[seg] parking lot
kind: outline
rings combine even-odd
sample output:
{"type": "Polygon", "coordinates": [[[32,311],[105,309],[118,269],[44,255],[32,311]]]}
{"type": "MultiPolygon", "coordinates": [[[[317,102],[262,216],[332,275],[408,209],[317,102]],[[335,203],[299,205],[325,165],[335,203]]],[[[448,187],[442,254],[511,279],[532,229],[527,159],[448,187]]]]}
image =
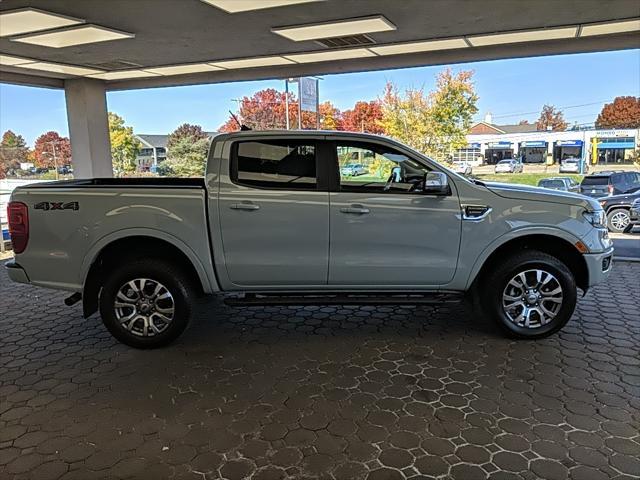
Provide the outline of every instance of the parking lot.
{"type": "Polygon", "coordinates": [[[83,321],[79,306],[68,308],[62,304],[64,294],[10,283],[3,270],[0,274],[0,478],[90,478],[256,478],[399,479],[403,478],[588,479],[640,477],[640,282],[640,263],[618,263],[610,280],[581,299],[572,321],[560,334],[538,342],[509,341],[467,307],[311,307],[231,308],[215,300],[200,303],[194,324],[176,344],[161,350],[139,352],[116,343],[95,317],[83,321]]]}

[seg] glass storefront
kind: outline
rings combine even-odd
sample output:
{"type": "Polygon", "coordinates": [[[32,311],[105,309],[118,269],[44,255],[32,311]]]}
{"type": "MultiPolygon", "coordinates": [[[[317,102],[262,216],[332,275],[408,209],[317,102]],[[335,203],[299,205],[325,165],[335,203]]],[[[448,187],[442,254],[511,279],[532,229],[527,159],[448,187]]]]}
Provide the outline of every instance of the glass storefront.
{"type": "Polygon", "coordinates": [[[454,151],[453,156],[453,161],[463,161],[474,164],[482,163],[481,147],[480,143],[472,143],[463,148],[454,151]]]}
{"type": "Polygon", "coordinates": [[[604,137],[597,139],[598,163],[601,164],[628,164],[632,163],[632,158],[635,147],[635,139],[632,137],[604,137]]]}

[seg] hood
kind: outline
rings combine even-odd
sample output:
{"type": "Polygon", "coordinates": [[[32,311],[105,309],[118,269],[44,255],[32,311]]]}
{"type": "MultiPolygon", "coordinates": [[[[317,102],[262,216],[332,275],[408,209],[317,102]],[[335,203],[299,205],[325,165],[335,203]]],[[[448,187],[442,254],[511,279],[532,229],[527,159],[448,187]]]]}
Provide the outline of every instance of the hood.
{"type": "Polygon", "coordinates": [[[484,182],[488,189],[501,197],[520,200],[545,202],[572,205],[578,205],[588,210],[592,211],[602,209],[597,200],[575,193],[548,189],[520,184],[511,184],[491,182],[484,182]]]}

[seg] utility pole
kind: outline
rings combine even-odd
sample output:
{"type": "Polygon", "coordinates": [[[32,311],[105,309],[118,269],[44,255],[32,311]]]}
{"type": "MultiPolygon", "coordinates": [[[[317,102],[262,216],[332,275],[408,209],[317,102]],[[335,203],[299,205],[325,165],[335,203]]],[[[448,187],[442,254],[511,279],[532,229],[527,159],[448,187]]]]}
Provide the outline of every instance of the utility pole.
{"type": "Polygon", "coordinates": [[[289,80],[285,78],[285,106],[286,126],[286,130],[290,129],[289,108],[288,96],[289,90],[289,80]]]}
{"type": "Polygon", "coordinates": [[[53,153],[53,157],[55,172],[56,180],[60,179],[59,178],[59,175],[57,162],[56,149],[56,142],[48,142],[52,145],[53,153]]]}

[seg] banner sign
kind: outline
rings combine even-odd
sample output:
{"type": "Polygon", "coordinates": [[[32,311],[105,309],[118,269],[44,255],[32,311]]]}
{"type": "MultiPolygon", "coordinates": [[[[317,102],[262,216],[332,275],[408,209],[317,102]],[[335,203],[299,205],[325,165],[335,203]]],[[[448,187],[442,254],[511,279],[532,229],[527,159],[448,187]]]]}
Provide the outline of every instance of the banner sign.
{"type": "Polygon", "coordinates": [[[512,142],[500,141],[498,142],[488,142],[487,146],[490,148],[511,148],[512,142]]]}
{"type": "Polygon", "coordinates": [[[307,111],[316,112],[318,100],[317,81],[316,79],[307,77],[301,77],[299,80],[299,96],[301,109],[307,111]]]}

